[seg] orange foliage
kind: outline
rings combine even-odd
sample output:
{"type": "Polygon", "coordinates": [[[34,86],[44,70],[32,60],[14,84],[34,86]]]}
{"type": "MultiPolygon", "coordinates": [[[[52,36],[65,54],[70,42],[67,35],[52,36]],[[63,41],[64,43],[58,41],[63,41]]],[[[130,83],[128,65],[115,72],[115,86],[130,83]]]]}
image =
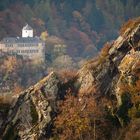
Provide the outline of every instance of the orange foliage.
{"type": "Polygon", "coordinates": [[[125,135],[123,137],[124,140],[139,140],[140,138],[140,126],[139,128],[140,124],[140,119],[136,119],[132,121],[131,122],[129,126],[128,126],[125,132],[125,135]]]}
{"type": "Polygon", "coordinates": [[[106,57],[108,54],[110,47],[111,49],[111,44],[112,43],[108,42],[107,43],[106,42],[101,50],[100,54],[102,57],[106,57]]]}
{"type": "Polygon", "coordinates": [[[92,44],[92,42],[89,36],[85,33],[79,30],[75,27],[71,27],[67,35],[68,38],[71,38],[75,40],[76,38],[77,42],[79,39],[81,43],[85,45],[86,45],[92,44]]]}
{"type": "Polygon", "coordinates": [[[19,94],[23,89],[20,85],[16,84],[14,84],[14,88],[12,92],[15,94],[19,94]]]}
{"type": "Polygon", "coordinates": [[[140,23],[140,18],[135,18],[137,19],[131,19],[127,21],[129,22],[127,22],[121,27],[120,31],[120,35],[123,35],[125,31],[129,28],[131,28],[132,29],[140,23]]]}
{"type": "Polygon", "coordinates": [[[11,104],[13,102],[14,98],[10,95],[4,95],[0,96],[0,105],[5,104],[11,104]]]}
{"type": "MultiPolygon", "coordinates": [[[[57,117],[56,116],[55,124],[56,128],[55,129],[56,135],[62,140],[66,140],[71,139],[73,140],[84,139],[86,138],[87,140],[97,136],[101,136],[100,128],[95,130],[97,120],[101,120],[101,118],[103,111],[101,114],[101,107],[99,110],[99,107],[96,102],[91,92],[93,92],[96,91],[92,89],[90,93],[89,91],[87,94],[81,93],[78,94],[77,97],[73,96],[70,90],[68,92],[66,96],[64,101],[60,102],[59,107],[59,113],[57,117]]],[[[102,125],[105,125],[105,122],[102,122],[102,125]]],[[[86,92],[86,89],[85,91],[82,92],[86,92]]]]}
{"type": "Polygon", "coordinates": [[[96,91],[96,86],[92,85],[94,86],[89,87],[91,88],[87,87],[89,88],[84,88],[80,90],[78,95],[80,96],[78,97],[82,97],[87,95],[87,96],[91,95],[89,96],[93,95],[92,96],[94,95],[94,97],[97,92],[96,91]]]}
{"type": "Polygon", "coordinates": [[[58,73],[60,77],[64,83],[69,82],[67,81],[72,80],[76,77],[77,71],[75,70],[69,70],[71,71],[66,70],[62,70],[58,72],[58,73]]]}
{"type": "MultiPolygon", "coordinates": [[[[91,131],[90,121],[88,117],[90,113],[93,110],[86,110],[82,108],[87,104],[84,104],[84,102],[82,107],[82,104],[77,100],[79,99],[71,95],[67,95],[66,98],[66,99],[62,104],[61,102],[60,109],[60,113],[58,117],[57,117],[55,122],[56,128],[57,133],[60,133],[60,139],[64,140],[71,139],[75,140],[81,137],[82,137],[83,134],[89,133],[90,129],[91,131]]],[[[86,106],[85,108],[87,108],[86,106]]]]}

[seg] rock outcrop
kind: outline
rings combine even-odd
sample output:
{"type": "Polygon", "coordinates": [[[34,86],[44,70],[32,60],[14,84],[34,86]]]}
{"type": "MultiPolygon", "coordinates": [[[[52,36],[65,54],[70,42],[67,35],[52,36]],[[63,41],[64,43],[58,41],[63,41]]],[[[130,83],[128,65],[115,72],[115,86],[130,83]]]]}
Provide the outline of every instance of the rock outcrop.
{"type": "Polygon", "coordinates": [[[61,98],[66,91],[71,85],[76,91],[82,91],[86,89],[87,91],[95,85],[98,91],[96,95],[99,100],[103,97],[106,98],[112,102],[115,102],[107,108],[112,114],[111,115],[116,117],[122,126],[127,123],[132,119],[136,117],[140,117],[140,96],[140,46],[140,19],[136,19],[131,27],[126,28],[125,32],[120,36],[119,36],[117,40],[113,42],[108,50],[106,57],[101,55],[99,57],[88,62],[79,70],[76,77],[72,80],[68,81],[68,85],[64,85],[62,81],[59,79],[55,73],[52,73],[41,81],[36,84],[25,91],[20,95],[10,109],[7,118],[3,122],[0,129],[0,135],[2,139],[8,140],[9,138],[13,139],[18,138],[23,140],[46,139],[50,137],[53,126],[53,120],[56,114],[56,103],[57,99],[61,98]]]}
{"type": "Polygon", "coordinates": [[[54,118],[55,106],[55,101],[58,96],[58,94],[59,86],[60,82],[55,74],[56,73],[51,73],[50,75],[45,78],[35,85],[31,87],[25,91],[19,96],[17,100],[10,109],[6,120],[4,120],[4,121],[0,130],[1,130],[1,138],[6,140],[18,138],[24,140],[31,140],[40,139],[46,134],[50,135],[49,131],[51,131],[53,116],[54,118]]]}
{"type": "Polygon", "coordinates": [[[136,25],[132,28],[127,28],[125,32],[114,41],[111,46],[106,57],[99,56],[99,57],[90,61],[85,65],[83,67],[78,73],[78,81],[81,86],[80,88],[86,87],[90,87],[94,84],[96,83],[99,85],[99,89],[101,90],[102,95],[104,95],[108,93],[116,95],[114,92],[115,92],[115,90],[117,82],[122,75],[122,69],[128,70],[129,72],[130,66],[126,64],[123,68],[122,64],[125,58],[126,59],[131,59],[132,56],[133,60],[129,63],[133,62],[133,68],[138,63],[139,59],[140,39],[140,20],[138,20],[136,25]],[[121,67],[122,65],[122,68],[119,67],[121,67]]]}
{"type": "Polygon", "coordinates": [[[140,108],[139,109],[140,99],[140,79],[140,26],[140,20],[139,18],[135,20],[134,20],[131,26],[126,28],[125,32],[120,36],[118,37],[116,41],[113,42],[108,51],[108,55],[104,57],[101,54],[97,59],[89,61],[78,73],[78,81],[80,86],[79,86],[81,90],[86,87],[90,87],[96,85],[94,84],[98,85],[99,95],[100,93],[99,97],[106,97],[111,99],[111,101],[116,102],[115,106],[112,106],[112,114],[119,118],[121,125],[127,124],[131,119],[139,116],[140,108]]]}

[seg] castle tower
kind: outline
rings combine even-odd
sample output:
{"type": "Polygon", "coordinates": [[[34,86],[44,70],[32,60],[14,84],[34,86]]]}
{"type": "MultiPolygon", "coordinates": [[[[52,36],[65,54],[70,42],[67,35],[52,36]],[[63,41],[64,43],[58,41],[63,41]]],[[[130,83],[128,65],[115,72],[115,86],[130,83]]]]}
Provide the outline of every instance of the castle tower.
{"type": "Polygon", "coordinates": [[[27,25],[23,27],[22,32],[22,37],[26,38],[29,37],[33,37],[33,31],[32,27],[27,24],[27,25]]]}

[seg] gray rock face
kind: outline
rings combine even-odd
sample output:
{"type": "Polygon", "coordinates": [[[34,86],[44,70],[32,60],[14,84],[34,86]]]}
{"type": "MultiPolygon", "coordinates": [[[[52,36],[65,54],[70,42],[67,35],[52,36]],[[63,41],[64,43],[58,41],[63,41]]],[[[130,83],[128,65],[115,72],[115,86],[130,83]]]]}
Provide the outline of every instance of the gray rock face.
{"type": "MultiPolygon", "coordinates": [[[[139,53],[139,49],[137,48],[140,48],[139,44],[140,40],[140,23],[131,29],[132,28],[128,28],[123,34],[124,35],[119,36],[116,41],[112,44],[110,50],[109,48],[108,56],[100,60],[100,56],[97,62],[96,63],[91,61],[84,66],[78,73],[78,83],[81,90],[87,87],[88,88],[95,85],[95,84],[98,85],[101,95],[105,95],[109,93],[110,95],[114,95],[117,97],[118,101],[119,102],[120,102],[120,98],[118,98],[117,84],[119,80],[122,75],[122,70],[124,71],[122,67],[120,70],[120,66],[124,58],[128,57],[133,55],[135,55],[135,58],[133,62],[134,63],[130,62],[131,64],[135,65],[138,59],[139,53]]],[[[128,72],[130,69],[130,65],[125,65],[127,66],[123,68],[128,72]]],[[[128,78],[132,81],[130,77],[128,78]]]]}
{"type": "Polygon", "coordinates": [[[27,140],[41,140],[45,138],[46,139],[50,137],[51,125],[52,127],[56,105],[56,101],[59,97],[59,93],[65,92],[69,87],[71,85],[77,93],[78,89],[80,91],[87,89],[87,91],[96,85],[98,89],[100,94],[98,96],[102,97],[108,95],[111,97],[111,95],[115,96],[118,104],[120,106],[122,101],[120,91],[120,84],[122,84],[122,76],[123,80],[127,79],[128,85],[132,85],[135,81],[135,74],[140,74],[140,69],[138,66],[140,63],[140,54],[139,50],[140,46],[140,27],[138,23],[133,29],[129,29],[113,43],[109,51],[107,56],[105,58],[99,57],[99,59],[93,60],[86,64],[83,68],[78,71],[77,76],[73,81],[65,87],[62,87],[63,84],[61,82],[57,77],[56,73],[52,73],[39,82],[22,93],[20,95],[17,99],[13,104],[9,111],[8,115],[1,124],[0,133],[0,137],[4,140],[12,140],[16,139],[27,140]],[[128,62],[126,63],[126,59],[128,62]]]}
{"type": "MultiPolygon", "coordinates": [[[[136,83],[139,79],[139,73],[140,65],[139,67],[140,59],[140,52],[138,51],[131,53],[126,55],[122,60],[119,66],[118,65],[118,69],[120,73],[120,75],[116,85],[116,96],[118,101],[118,105],[121,105],[122,104],[121,95],[122,97],[121,92],[121,90],[122,84],[127,85],[129,86],[126,88],[130,87],[134,88],[136,90],[135,93],[139,94],[139,88],[137,92],[136,88],[137,89],[136,85],[137,87],[136,83]]],[[[133,92],[132,90],[131,93],[129,94],[133,94],[132,92],[133,92]]]]}
{"type": "Polygon", "coordinates": [[[89,88],[92,86],[95,80],[94,75],[93,77],[92,71],[91,71],[87,69],[84,68],[80,70],[78,74],[78,78],[77,83],[79,83],[80,89],[81,90],[85,89],[86,86],[87,90],[89,88]]]}
{"type": "Polygon", "coordinates": [[[4,121],[0,130],[1,130],[1,137],[6,140],[18,138],[24,140],[31,140],[40,139],[41,137],[42,136],[46,134],[46,128],[50,129],[49,128],[51,125],[53,118],[51,114],[54,109],[54,106],[49,102],[53,102],[56,100],[58,92],[58,88],[59,82],[60,82],[55,74],[56,73],[51,73],[51,74],[38,83],[32,87],[31,87],[22,93],[17,100],[17,102],[11,107],[8,115],[6,120],[4,121]]]}

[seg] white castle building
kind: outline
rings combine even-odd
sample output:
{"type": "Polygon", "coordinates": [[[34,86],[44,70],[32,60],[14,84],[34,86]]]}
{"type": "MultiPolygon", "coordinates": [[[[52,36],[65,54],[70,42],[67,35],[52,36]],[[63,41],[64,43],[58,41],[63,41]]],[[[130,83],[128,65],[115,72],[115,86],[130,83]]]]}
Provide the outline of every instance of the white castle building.
{"type": "Polygon", "coordinates": [[[25,37],[23,38],[28,37],[33,37],[33,29],[27,24],[24,28],[23,26],[22,33],[22,37],[25,37]]]}
{"type": "Polygon", "coordinates": [[[23,56],[24,59],[28,59],[38,63],[39,62],[43,62],[45,59],[45,50],[44,52],[45,47],[45,43],[38,37],[34,37],[33,35],[33,31],[32,27],[31,27],[27,24],[24,28],[23,26],[22,33],[22,37],[7,37],[1,40],[0,43],[0,52],[6,52],[6,53],[14,55],[18,55],[23,56]]]}

